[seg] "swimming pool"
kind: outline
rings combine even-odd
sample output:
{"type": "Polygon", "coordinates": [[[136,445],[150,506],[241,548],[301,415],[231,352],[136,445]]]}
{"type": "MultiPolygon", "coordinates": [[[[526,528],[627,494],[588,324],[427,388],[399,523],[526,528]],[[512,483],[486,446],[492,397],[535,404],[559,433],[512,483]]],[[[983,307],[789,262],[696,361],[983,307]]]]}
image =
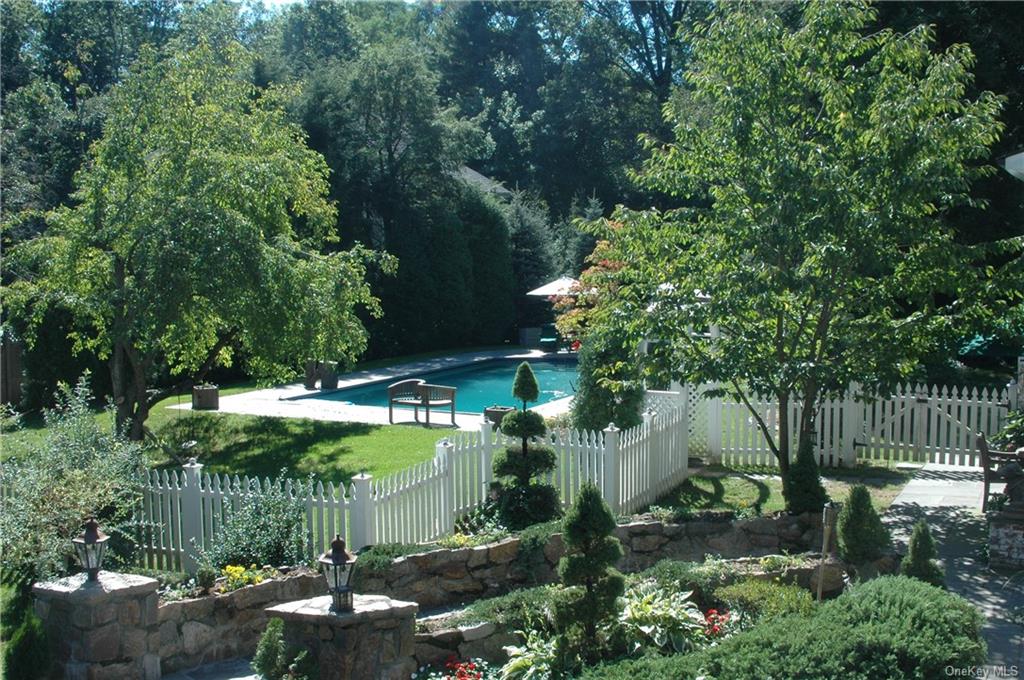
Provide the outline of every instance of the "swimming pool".
{"type": "MultiPolygon", "coordinates": [[[[495,405],[518,405],[511,392],[516,370],[521,360],[493,359],[455,368],[420,374],[405,376],[386,381],[344,389],[316,396],[317,398],[346,402],[358,405],[387,407],[387,385],[405,378],[420,378],[430,383],[456,387],[456,410],[463,413],[482,413],[485,408],[495,405]]],[[[531,402],[531,407],[574,395],[578,380],[578,370],[575,360],[538,360],[529,362],[537,378],[540,394],[537,402],[531,402]]]]}

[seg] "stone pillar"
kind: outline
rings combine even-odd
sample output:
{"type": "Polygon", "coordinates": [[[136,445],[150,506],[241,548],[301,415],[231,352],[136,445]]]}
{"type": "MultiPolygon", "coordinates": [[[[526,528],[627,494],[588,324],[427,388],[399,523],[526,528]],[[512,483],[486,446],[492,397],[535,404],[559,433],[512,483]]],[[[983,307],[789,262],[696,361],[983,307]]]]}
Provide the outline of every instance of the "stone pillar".
{"type": "Polygon", "coordinates": [[[413,657],[415,618],[418,607],[417,603],[393,600],[385,596],[355,594],[353,612],[335,613],[330,611],[331,599],[329,595],[284,604],[265,609],[269,616],[284,619],[284,641],[293,648],[309,650],[318,663],[320,680],[406,680],[417,667],[413,657]]]}
{"type": "Polygon", "coordinates": [[[88,582],[85,574],[33,585],[35,608],[47,632],[52,658],[62,677],[77,680],[100,680],[108,678],[140,678],[146,680],[158,680],[161,676],[159,649],[157,580],[140,576],[101,571],[97,582],[88,582]]]}

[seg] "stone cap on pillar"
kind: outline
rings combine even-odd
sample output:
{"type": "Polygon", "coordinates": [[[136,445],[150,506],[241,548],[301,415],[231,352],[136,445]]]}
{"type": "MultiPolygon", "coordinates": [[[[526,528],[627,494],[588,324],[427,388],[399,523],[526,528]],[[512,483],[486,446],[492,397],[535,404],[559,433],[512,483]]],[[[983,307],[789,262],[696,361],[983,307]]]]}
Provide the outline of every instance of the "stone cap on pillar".
{"type": "Polygon", "coordinates": [[[126,574],[104,571],[100,571],[96,582],[87,581],[87,574],[83,573],[61,579],[33,584],[32,592],[39,599],[65,601],[72,604],[90,604],[101,600],[108,601],[144,595],[157,591],[159,583],[156,579],[133,574],[126,574]]]}
{"type": "Polygon", "coordinates": [[[395,600],[383,595],[369,595],[355,594],[353,598],[353,610],[349,612],[335,612],[331,610],[332,598],[329,594],[305,600],[290,602],[264,609],[269,616],[281,618],[286,621],[293,621],[322,624],[337,627],[349,627],[362,623],[376,620],[414,617],[419,607],[418,603],[395,600]]]}

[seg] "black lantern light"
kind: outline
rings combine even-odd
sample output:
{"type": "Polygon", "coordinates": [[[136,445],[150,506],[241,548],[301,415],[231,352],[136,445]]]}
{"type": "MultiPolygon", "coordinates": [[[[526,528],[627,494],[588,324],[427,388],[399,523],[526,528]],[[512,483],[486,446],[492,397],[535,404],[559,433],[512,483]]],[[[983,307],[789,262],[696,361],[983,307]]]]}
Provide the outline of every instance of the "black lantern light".
{"type": "Polygon", "coordinates": [[[337,534],[335,539],[331,543],[331,550],[318,559],[328,583],[328,589],[332,597],[332,603],[331,610],[336,611],[351,611],[353,607],[353,588],[349,585],[356,557],[347,551],[345,541],[337,534]]]}
{"type": "Polygon", "coordinates": [[[87,572],[89,581],[97,581],[104,556],[106,544],[110,537],[100,531],[95,518],[90,518],[84,525],[83,533],[72,540],[78,557],[83,567],[87,572]]]}

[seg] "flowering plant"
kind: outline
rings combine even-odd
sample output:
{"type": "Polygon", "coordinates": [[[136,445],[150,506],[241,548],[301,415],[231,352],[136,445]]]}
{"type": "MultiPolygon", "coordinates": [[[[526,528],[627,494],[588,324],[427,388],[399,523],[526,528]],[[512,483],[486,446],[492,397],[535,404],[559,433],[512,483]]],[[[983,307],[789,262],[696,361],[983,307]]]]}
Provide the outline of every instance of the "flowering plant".
{"type": "Polygon", "coordinates": [[[732,625],[733,621],[729,612],[723,609],[720,613],[717,609],[709,609],[705,614],[704,632],[707,637],[711,639],[719,639],[725,637],[732,632],[732,625]]]}
{"type": "Polygon", "coordinates": [[[469,659],[461,662],[454,655],[449,657],[442,668],[435,666],[423,666],[411,675],[411,680],[498,680],[500,673],[487,662],[481,659],[469,659]]]}
{"type": "Polygon", "coordinates": [[[230,592],[248,585],[257,584],[262,582],[266,579],[277,575],[277,571],[271,568],[258,568],[256,564],[252,564],[248,568],[238,565],[229,565],[223,568],[222,573],[225,581],[221,588],[222,592],[230,592]]]}

